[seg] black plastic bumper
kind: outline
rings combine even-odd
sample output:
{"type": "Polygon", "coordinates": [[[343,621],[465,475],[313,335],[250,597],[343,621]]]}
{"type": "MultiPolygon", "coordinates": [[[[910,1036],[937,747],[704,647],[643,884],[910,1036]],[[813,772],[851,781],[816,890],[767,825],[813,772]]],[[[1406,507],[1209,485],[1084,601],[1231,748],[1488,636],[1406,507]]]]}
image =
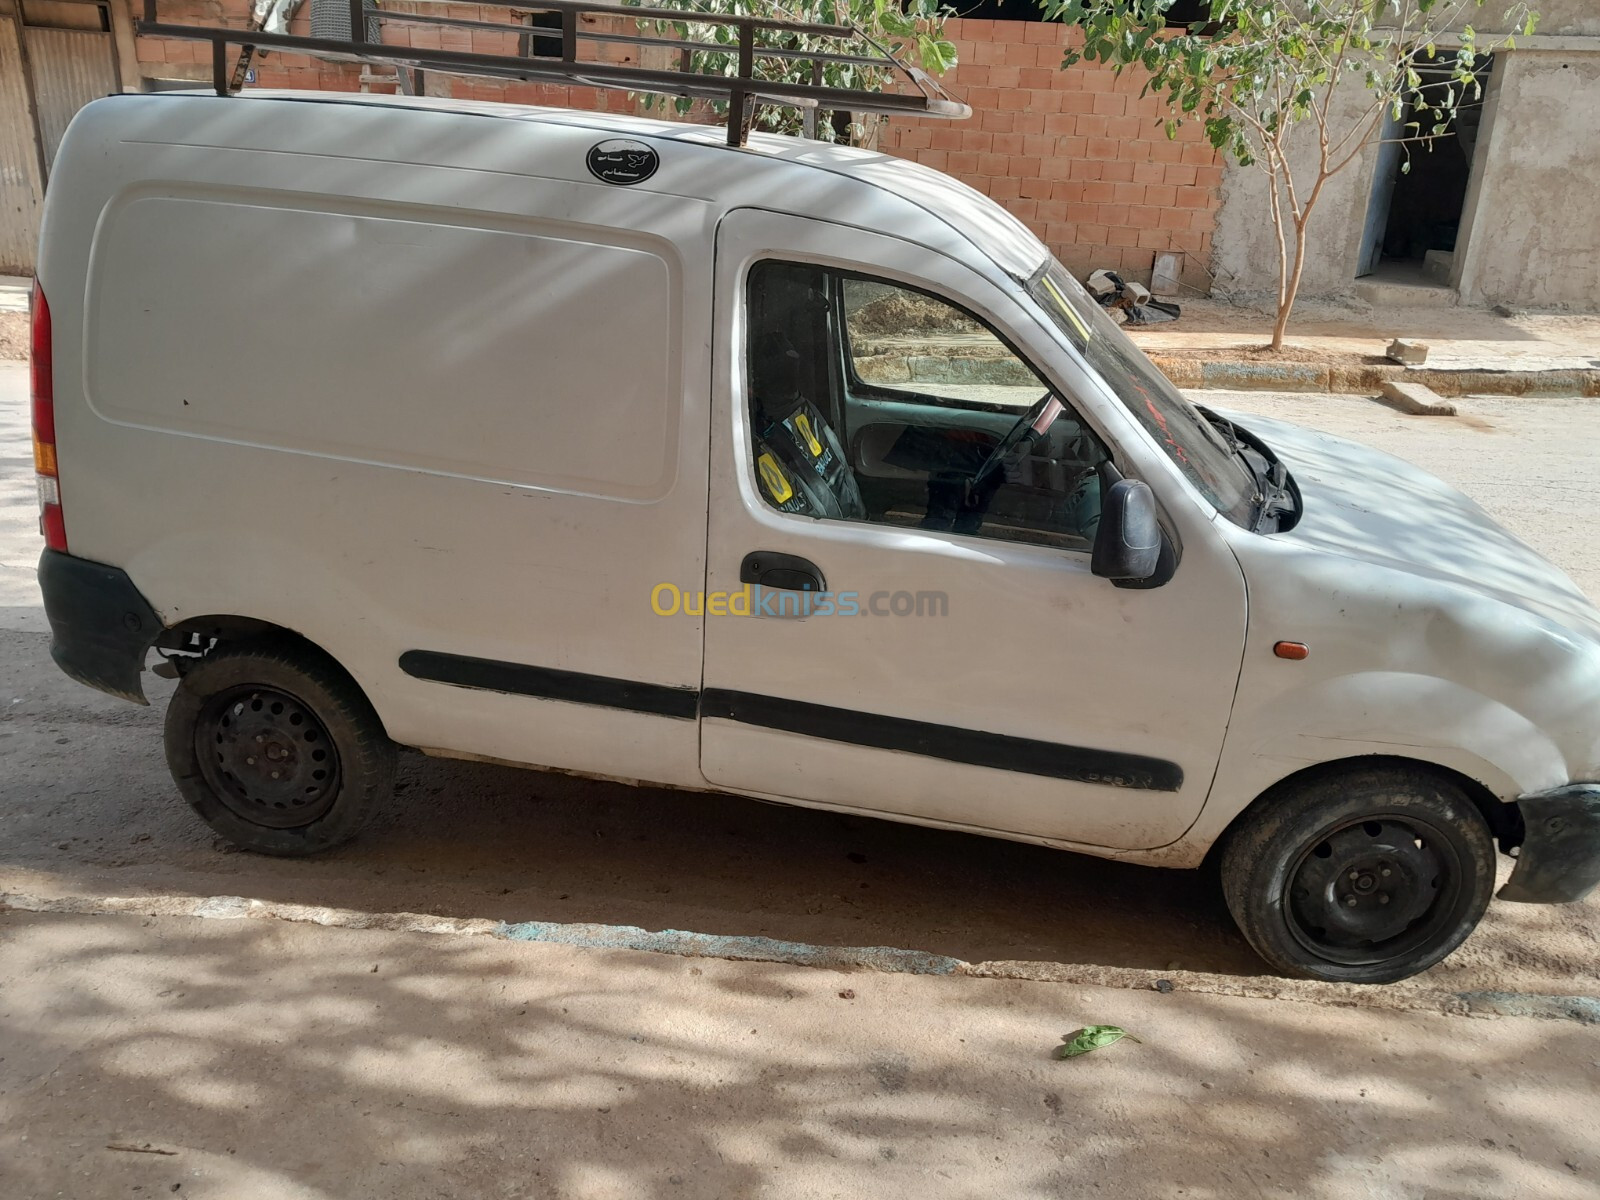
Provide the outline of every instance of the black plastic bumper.
{"type": "Polygon", "coordinates": [[[47,549],[40,558],[38,577],[53,637],[50,651],[55,662],[71,679],[139,704],[148,704],[140,678],[147,652],[163,630],[160,619],[123,570],[47,549]]]}
{"type": "Polygon", "coordinates": [[[1501,899],[1537,903],[1565,903],[1583,900],[1600,882],[1600,783],[1579,783],[1519,798],[1526,831],[1513,874],[1498,894],[1501,899]]]}

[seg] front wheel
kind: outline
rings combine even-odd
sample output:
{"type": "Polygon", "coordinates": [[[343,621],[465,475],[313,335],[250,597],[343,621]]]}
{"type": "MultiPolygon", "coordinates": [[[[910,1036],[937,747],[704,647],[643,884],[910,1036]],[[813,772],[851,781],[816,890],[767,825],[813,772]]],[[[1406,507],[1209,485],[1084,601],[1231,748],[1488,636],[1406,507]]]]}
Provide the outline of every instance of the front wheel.
{"type": "Polygon", "coordinates": [[[165,742],[169,768],[187,802],[219,833],[244,849],[280,856],[304,856],[331,848],[353,837],[375,806],[392,792],[396,751],[372,707],[355,683],[327,657],[307,645],[286,641],[221,648],[186,670],[166,713],[165,742]]]}
{"type": "Polygon", "coordinates": [[[1388,984],[1428,969],[1457,948],[1478,924],[1491,898],[1495,876],[1494,846],[1486,821],[1460,788],[1422,772],[1370,769],[1331,776],[1265,797],[1228,838],[1220,862],[1226,901],[1244,937],[1267,962],[1284,973],[1339,982],[1388,984]]]}

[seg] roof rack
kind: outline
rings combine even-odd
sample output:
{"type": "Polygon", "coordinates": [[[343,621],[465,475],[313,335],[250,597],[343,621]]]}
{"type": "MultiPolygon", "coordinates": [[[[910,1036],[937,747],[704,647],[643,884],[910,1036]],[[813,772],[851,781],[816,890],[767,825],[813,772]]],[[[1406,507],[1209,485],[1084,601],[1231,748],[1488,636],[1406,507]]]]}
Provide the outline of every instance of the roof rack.
{"type": "Polygon", "coordinates": [[[417,80],[405,78],[405,69],[581,85],[727,102],[729,146],[744,144],[758,103],[801,108],[962,119],[972,112],[926,73],[909,64],[858,28],[682,9],[566,0],[472,0],[476,8],[506,10],[512,21],[497,21],[372,9],[369,0],[349,0],[350,38],[333,38],[269,32],[262,29],[193,25],[160,21],[157,0],[143,0],[143,18],[135,24],[140,34],[210,42],[213,83],[219,96],[237,92],[249,60],[258,50],[291,51],[345,60],[394,64],[409,91],[417,80]],[[495,54],[386,44],[357,37],[382,37],[372,29],[378,22],[516,34],[516,45],[531,51],[537,41],[551,46],[547,54],[495,54]],[[621,18],[647,24],[731,26],[738,41],[708,42],[643,33],[632,34],[582,28],[583,17],[621,18]],[[830,87],[822,84],[824,63],[884,70],[915,89],[915,93],[830,87]],[[596,47],[619,44],[667,49],[676,54],[674,69],[662,70],[592,58],[596,47]],[[692,69],[696,51],[737,55],[737,76],[722,76],[692,69]],[[809,63],[809,83],[761,77],[758,68],[775,62],[793,72],[792,63],[809,63]],[[549,14],[559,18],[559,29],[519,23],[525,14],[549,14]],[[227,64],[228,46],[243,47],[231,76],[227,64]]]}

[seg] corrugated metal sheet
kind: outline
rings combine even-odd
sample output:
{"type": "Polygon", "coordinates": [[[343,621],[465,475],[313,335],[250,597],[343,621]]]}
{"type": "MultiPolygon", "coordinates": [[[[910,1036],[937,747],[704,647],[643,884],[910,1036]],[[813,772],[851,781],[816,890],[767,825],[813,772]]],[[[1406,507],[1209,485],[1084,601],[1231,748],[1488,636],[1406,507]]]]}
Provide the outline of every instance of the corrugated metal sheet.
{"type": "MultiPolygon", "coordinates": [[[[311,37],[345,40],[351,38],[350,0],[312,0],[311,5],[311,37]]],[[[367,19],[367,41],[379,42],[379,21],[376,15],[376,4],[371,0],[363,0],[363,11],[374,14],[367,19]]]]}
{"type": "Polygon", "coordinates": [[[24,31],[34,87],[40,130],[44,140],[47,163],[53,160],[69,122],[81,107],[93,100],[121,91],[114,64],[112,36],[109,32],[29,27],[24,31]]]}
{"type": "Polygon", "coordinates": [[[8,8],[0,11],[0,273],[31,273],[34,267],[43,190],[15,22],[8,8]]]}

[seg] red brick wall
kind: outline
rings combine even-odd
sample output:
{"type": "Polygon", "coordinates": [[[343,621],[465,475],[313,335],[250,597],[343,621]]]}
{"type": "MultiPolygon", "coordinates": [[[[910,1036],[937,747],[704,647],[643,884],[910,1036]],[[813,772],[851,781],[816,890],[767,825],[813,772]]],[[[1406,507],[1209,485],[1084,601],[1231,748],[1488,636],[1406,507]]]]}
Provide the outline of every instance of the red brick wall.
{"type": "MultiPolygon", "coordinates": [[[[635,112],[638,106],[624,92],[479,78],[441,76],[435,77],[454,97],[595,110],[635,112]]],[[[359,91],[362,66],[275,52],[255,61],[255,88],[298,88],[359,91]]],[[[381,36],[386,44],[467,50],[485,53],[515,53],[516,36],[489,31],[454,29],[385,22],[381,36]]],[[[139,62],[147,75],[210,81],[210,44],[140,36],[137,42],[139,62]]],[[[161,19],[177,23],[247,25],[251,0],[160,0],[161,19]]],[[[422,6],[428,13],[489,21],[504,20],[504,11],[465,4],[442,8],[436,5],[422,6]]],[[[291,33],[310,35],[310,3],[303,3],[290,24],[291,33]]],[[[418,11],[416,5],[385,3],[384,12],[418,11]]],[[[376,93],[394,92],[393,86],[373,82],[368,89],[376,93]]],[[[372,75],[390,74],[388,66],[368,67],[372,75]]],[[[620,47],[614,57],[626,61],[627,53],[620,47]]]]}
{"type": "Polygon", "coordinates": [[[1159,104],[1138,96],[1145,79],[1133,71],[1118,79],[1110,70],[1081,63],[1066,72],[1059,69],[1068,37],[1079,37],[1077,29],[1057,23],[956,19],[947,28],[959,51],[960,65],[941,80],[971,105],[975,115],[966,122],[894,119],[881,135],[881,148],[952,174],[995,199],[1027,223],[1077,276],[1103,266],[1148,283],[1156,252],[1185,253],[1184,282],[1204,290],[1223,167],[1197,124],[1181,128],[1170,141],[1158,119],[1159,104]]]}

